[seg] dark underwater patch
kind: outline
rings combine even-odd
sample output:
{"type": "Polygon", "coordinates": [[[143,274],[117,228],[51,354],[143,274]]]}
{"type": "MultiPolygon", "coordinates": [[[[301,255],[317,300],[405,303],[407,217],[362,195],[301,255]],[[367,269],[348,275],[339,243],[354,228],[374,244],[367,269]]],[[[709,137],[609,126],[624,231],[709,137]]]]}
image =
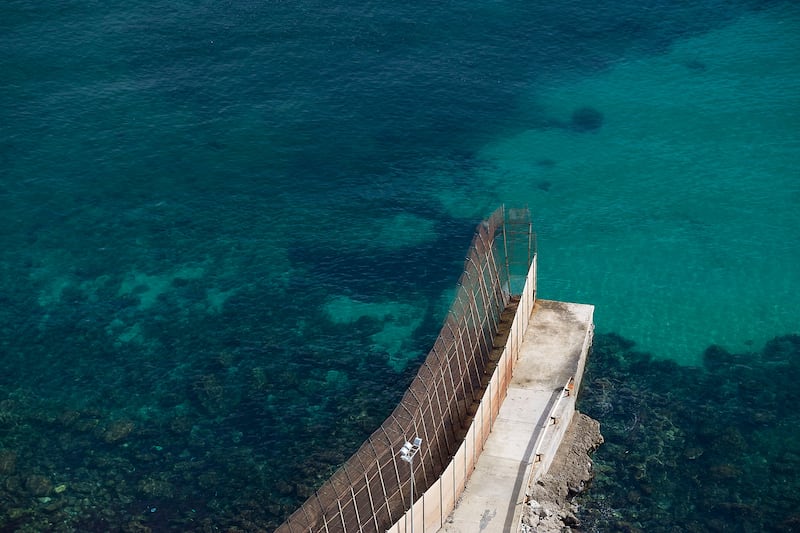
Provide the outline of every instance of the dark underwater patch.
{"type": "Polygon", "coordinates": [[[705,350],[703,368],[683,367],[669,361],[653,360],[649,354],[636,351],[633,343],[616,335],[597,335],[578,404],[582,411],[599,420],[606,442],[595,455],[597,474],[592,490],[580,497],[581,519],[587,531],[796,531],[800,518],[800,415],[796,410],[800,397],[796,384],[800,378],[800,335],[785,335],[768,342],[760,353],[732,353],[716,345],[705,350]]]}
{"type": "Polygon", "coordinates": [[[695,72],[702,72],[706,71],[708,67],[706,63],[696,59],[692,59],[684,62],[684,66],[689,70],[695,72]]]}
{"type": "Polygon", "coordinates": [[[604,121],[604,115],[596,109],[588,106],[584,106],[575,110],[572,115],[570,125],[573,130],[582,133],[598,131],[603,125],[604,121]]]}

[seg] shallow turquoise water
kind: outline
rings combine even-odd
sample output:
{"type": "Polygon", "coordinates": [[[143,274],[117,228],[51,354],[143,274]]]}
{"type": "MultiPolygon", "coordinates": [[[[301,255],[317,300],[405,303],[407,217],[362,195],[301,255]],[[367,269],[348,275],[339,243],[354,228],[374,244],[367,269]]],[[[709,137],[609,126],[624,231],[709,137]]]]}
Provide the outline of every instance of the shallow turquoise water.
{"type": "MultiPolygon", "coordinates": [[[[523,111],[531,123],[568,124],[574,111],[588,105],[603,114],[603,126],[589,136],[563,127],[529,128],[482,146],[478,156],[491,166],[481,173],[486,194],[505,202],[524,201],[533,207],[541,242],[541,294],[597,304],[598,327],[636,339],[640,347],[665,358],[696,365],[704,347],[713,342],[737,350],[761,345],[779,331],[796,332],[798,304],[790,286],[800,281],[800,248],[796,245],[800,221],[798,173],[800,71],[796,60],[800,37],[797,9],[757,13],[705,34],[676,41],[660,55],[629,58],[595,76],[555,80],[520,97],[523,111]]],[[[453,198],[459,209],[474,204],[453,198]]]]}
{"type": "Polygon", "coordinates": [[[0,469],[12,479],[2,496],[4,509],[32,509],[2,526],[35,528],[43,514],[36,475],[68,486],[57,513],[77,531],[140,521],[161,529],[209,520],[217,524],[274,523],[287,514],[384,419],[435,338],[475,224],[499,204],[531,206],[539,239],[540,297],[595,303],[598,331],[620,333],[657,358],[695,366],[710,343],[739,353],[758,349],[774,336],[798,332],[800,185],[798,180],[800,68],[796,59],[800,22],[798,7],[782,2],[615,4],[454,3],[447,6],[325,3],[30,3],[11,1],[0,11],[0,195],[0,422],[0,469]],[[110,488],[92,488],[108,477],[110,488]]]}

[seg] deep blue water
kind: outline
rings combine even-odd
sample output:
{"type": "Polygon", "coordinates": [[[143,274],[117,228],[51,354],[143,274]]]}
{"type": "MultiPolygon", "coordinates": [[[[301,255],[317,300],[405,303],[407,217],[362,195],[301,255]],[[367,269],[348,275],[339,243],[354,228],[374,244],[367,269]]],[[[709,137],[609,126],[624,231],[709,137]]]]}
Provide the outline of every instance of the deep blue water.
{"type": "Polygon", "coordinates": [[[308,496],[388,415],[437,333],[475,224],[499,204],[531,206],[540,244],[540,296],[597,304],[597,331],[622,334],[659,359],[697,367],[712,343],[734,353],[758,352],[774,336],[798,333],[800,197],[799,10],[790,2],[585,2],[221,2],[10,2],[0,5],[0,441],[0,530],[111,530],[143,524],[156,530],[198,529],[206,525],[272,528],[308,496]]]}

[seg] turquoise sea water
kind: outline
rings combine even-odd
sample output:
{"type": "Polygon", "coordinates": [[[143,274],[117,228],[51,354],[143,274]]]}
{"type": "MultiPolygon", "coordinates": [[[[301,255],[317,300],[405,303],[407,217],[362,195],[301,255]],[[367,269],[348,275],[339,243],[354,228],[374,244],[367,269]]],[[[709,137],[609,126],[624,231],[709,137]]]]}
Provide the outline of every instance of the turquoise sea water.
{"type": "MultiPolygon", "coordinates": [[[[800,9],[791,2],[616,3],[601,8],[590,2],[455,2],[448,5],[320,2],[11,2],[0,5],[0,423],[0,529],[17,530],[199,529],[213,526],[268,530],[290,513],[388,414],[436,336],[475,224],[499,204],[530,206],[538,234],[541,297],[593,303],[603,351],[621,334],[658,362],[671,361],[683,369],[704,365],[709,344],[735,354],[757,354],[776,336],[798,333],[800,198],[800,9]]],[[[622,366],[634,379],[664,379],[650,368],[622,366]]],[[[720,401],[743,406],[752,399],[741,391],[720,401]]],[[[611,429],[622,409],[600,408],[611,429]]],[[[784,417],[765,428],[784,440],[784,417]]]]}

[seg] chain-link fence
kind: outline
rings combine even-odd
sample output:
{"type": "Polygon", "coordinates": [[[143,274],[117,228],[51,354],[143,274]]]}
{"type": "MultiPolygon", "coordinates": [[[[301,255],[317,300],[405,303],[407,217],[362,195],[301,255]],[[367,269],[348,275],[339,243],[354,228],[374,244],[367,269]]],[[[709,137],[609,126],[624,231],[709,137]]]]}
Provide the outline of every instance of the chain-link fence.
{"type": "Polygon", "coordinates": [[[406,441],[418,436],[423,439],[423,445],[413,463],[414,488],[419,496],[440,479],[467,435],[488,383],[487,375],[491,370],[491,358],[503,311],[513,302],[512,291],[517,288],[520,274],[524,280],[535,257],[535,244],[528,209],[507,210],[500,208],[478,226],[470,247],[454,300],[439,336],[399,404],[387,419],[343,466],[278,529],[278,533],[317,533],[384,532],[402,517],[409,507],[411,487],[409,465],[401,460],[397,452],[406,441]]]}

